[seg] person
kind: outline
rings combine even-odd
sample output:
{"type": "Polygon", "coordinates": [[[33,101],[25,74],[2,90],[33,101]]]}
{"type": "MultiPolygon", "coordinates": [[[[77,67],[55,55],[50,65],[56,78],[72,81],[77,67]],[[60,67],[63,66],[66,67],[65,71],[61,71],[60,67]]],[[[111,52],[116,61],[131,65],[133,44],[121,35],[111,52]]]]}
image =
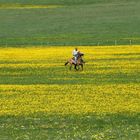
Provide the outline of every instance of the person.
{"type": "Polygon", "coordinates": [[[75,48],[72,53],[74,58],[75,64],[77,63],[78,51],[78,50],[79,49],[75,48]]]}

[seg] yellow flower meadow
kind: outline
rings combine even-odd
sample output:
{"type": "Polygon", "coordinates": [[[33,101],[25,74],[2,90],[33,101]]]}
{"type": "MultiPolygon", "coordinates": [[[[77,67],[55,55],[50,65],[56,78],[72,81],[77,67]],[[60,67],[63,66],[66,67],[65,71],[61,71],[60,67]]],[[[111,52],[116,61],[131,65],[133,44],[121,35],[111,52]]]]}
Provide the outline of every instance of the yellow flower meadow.
{"type": "Polygon", "coordinates": [[[0,115],[11,115],[22,116],[41,112],[49,114],[60,114],[64,115],[69,114],[83,114],[92,113],[101,114],[110,113],[131,112],[135,113],[140,112],[140,85],[139,87],[140,51],[139,46],[100,46],[96,47],[86,46],[78,46],[79,50],[85,53],[84,60],[87,62],[84,66],[84,70],[75,71],[73,68],[70,72],[69,66],[64,67],[64,64],[68,59],[72,57],[72,50],[75,48],[70,46],[64,47],[45,47],[47,48],[41,47],[34,48],[36,47],[24,48],[0,48],[0,115]]]}

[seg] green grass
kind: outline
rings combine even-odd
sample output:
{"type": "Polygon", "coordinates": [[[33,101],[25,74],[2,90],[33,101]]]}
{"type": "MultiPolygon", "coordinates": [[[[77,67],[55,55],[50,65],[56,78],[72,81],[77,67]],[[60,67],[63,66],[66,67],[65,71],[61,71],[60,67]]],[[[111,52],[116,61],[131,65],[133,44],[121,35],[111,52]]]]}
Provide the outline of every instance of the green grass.
{"type": "Polygon", "coordinates": [[[0,140],[109,140],[113,139],[118,140],[139,140],[140,136],[140,103],[139,99],[140,67],[139,46],[105,47],[79,47],[85,54],[84,58],[87,64],[84,67],[84,71],[69,71],[69,67],[64,67],[65,62],[71,55],[72,47],[67,47],[67,45],[75,46],[76,45],[102,45],[129,44],[131,39],[133,44],[140,44],[140,0],[47,0],[0,0],[0,140]],[[23,7],[27,5],[62,5],[62,7],[49,9],[45,8],[27,9],[12,8],[14,4],[23,7]],[[61,45],[66,47],[58,47],[52,48],[57,45],[61,45]],[[40,48],[33,48],[39,45],[43,46],[40,48]],[[22,48],[18,50],[22,45],[27,48],[22,48]],[[53,47],[49,47],[51,44],[53,47]],[[49,50],[44,50],[46,48],[49,50]]]}
{"type": "MultiPolygon", "coordinates": [[[[131,0],[85,0],[87,1],[83,0],[46,0],[48,1],[44,0],[5,0],[7,1],[3,0],[0,0],[0,3],[6,4],[4,3],[12,4],[16,3],[23,4],[55,4],[70,5],[78,5],[76,4],[81,5],[90,4],[105,3],[109,3],[116,2],[114,3],[119,2],[128,2],[131,0]]],[[[133,0],[133,2],[137,2],[140,0],[133,0]]]]}
{"type": "Polygon", "coordinates": [[[92,114],[84,115],[69,115],[65,116],[53,115],[45,115],[40,113],[39,115],[27,117],[18,117],[18,118],[10,116],[6,116],[0,117],[0,121],[1,125],[0,129],[1,133],[0,136],[1,140],[16,140],[14,139],[23,140],[28,140],[26,139],[33,140],[72,140],[70,139],[77,140],[77,139],[84,140],[109,140],[113,139],[118,140],[137,140],[140,138],[139,131],[139,123],[140,121],[139,114],[124,114],[106,115],[100,116],[92,114]]]}
{"type": "MultiPolygon", "coordinates": [[[[57,1],[34,1],[30,2],[24,0],[25,4],[40,4],[44,3],[64,5],[65,6],[53,9],[4,9],[0,9],[0,45],[11,45],[15,46],[24,45],[106,45],[104,44],[110,45],[114,45],[116,39],[118,44],[130,44],[130,40],[132,40],[132,44],[140,44],[140,27],[139,29],[140,21],[140,15],[139,17],[140,9],[140,2],[136,0],[132,2],[131,0],[125,1],[105,1],[101,0],[100,2],[88,0],[86,2],[82,0],[77,2],[77,4],[73,1],[57,1]]],[[[13,1],[13,3],[16,2],[22,3],[23,1],[13,1]]]]}

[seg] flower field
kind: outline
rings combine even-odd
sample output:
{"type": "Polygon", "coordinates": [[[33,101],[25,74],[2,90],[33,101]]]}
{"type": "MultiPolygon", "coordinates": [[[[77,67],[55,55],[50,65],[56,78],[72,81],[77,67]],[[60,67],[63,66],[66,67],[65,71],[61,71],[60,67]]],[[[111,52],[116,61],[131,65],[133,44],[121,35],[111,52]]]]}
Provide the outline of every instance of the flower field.
{"type": "Polygon", "coordinates": [[[0,124],[1,122],[0,131],[0,140],[22,140],[26,139],[45,140],[47,139],[54,140],[66,139],[71,140],[77,140],[81,139],[86,140],[108,140],[112,139],[127,140],[138,140],[140,137],[139,133],[140,129],[139,119],[140,107],[140,46],[78,46],[79,50],[85,53],[84,59],[86,63],[83,71],[69,70],[69,66],[64,67],[64,64],[68,59],[72,57],[72,50],[75,48],[71,46],[63,47],[58,46],[54,47],[39,47],[13,48],[0,48],[0,124]]]}

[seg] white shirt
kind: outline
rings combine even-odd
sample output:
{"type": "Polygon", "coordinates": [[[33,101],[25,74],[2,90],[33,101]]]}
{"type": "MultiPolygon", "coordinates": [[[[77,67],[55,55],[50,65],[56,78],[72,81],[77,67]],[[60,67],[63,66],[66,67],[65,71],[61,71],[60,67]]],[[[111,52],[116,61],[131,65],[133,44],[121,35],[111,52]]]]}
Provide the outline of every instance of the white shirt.
{"type": "Polygon", "coordinates": [[[79,51],[73,50],[73,54],[72,52],[73,56],[75,56],[79,53],[77,52],[79,51]]]}

